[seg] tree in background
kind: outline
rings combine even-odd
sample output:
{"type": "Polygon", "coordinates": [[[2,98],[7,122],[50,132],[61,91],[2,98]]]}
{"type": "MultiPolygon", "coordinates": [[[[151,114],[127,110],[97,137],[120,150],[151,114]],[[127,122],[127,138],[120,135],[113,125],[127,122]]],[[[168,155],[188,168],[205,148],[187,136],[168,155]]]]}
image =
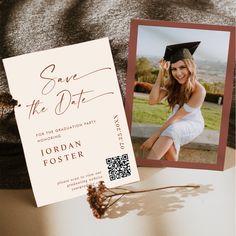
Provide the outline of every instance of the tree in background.
{"type": "Polygon", "coordinates": [[[149,60],[145,57],[141,57],[136,60],[136,67],[135,80],[139,82],[144,82],[153,83],[151,84],[155,83],[156,77],[158,73],[158,70],[154,68],[149,60]]]}

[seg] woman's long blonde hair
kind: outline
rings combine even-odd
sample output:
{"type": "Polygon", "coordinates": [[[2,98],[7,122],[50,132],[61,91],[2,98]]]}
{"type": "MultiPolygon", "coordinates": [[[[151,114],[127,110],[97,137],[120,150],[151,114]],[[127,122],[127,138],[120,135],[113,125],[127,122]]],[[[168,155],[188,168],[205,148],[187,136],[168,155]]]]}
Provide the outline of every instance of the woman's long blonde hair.
{"type": "Polygon", "coordinates": [[[196,78],[196,66],[195,62],[191,59],[183,59],[182,61],[184,62],[190,74],[190,75],[186,83],[182,85],[178,83],[178,82],[173,76],[171,70],[171,66],[170,64],[168,76],[169,77],[166,81],[165,86],[168,92],[167,97],[168,104],[172,110],[177,103],[181,107],[186,103],[188,102],[195,88],[196,78]]]}

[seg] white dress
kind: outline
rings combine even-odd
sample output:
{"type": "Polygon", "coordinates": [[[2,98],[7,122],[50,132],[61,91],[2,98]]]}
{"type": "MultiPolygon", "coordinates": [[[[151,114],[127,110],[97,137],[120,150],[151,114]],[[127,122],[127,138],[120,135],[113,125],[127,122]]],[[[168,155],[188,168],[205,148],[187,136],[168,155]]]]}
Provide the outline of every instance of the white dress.
{"type": "MultiPolygon", "coordinates": [[[[178,154],[181,146],[190,142],[194,139],[199,135],[201,134],[204,128],[204,121],[200,108],[194,108],[185,103],[183,106],[184,110],[189,113],[180,120],[172,124],[165,129],[161,134],[161,136],[166,136],[172,138],[178,156],[178,154]]],[[[179,109],[179,105],[177,103],[174,107],[173,111],[169,118],[175,114],[178,110],[179,109]]]]}

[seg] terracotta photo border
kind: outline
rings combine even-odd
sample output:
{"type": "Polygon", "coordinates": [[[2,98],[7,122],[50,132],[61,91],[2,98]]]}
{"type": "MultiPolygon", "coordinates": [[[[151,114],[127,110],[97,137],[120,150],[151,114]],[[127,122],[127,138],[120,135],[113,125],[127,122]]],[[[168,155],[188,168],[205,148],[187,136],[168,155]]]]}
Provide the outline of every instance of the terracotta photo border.
{"type": "Polygon", "coordinates": [[[217,160],[216,164],[197,163],[189,162],[178,162],[162,160],[151,160],[141,159],[140,157],[136,157],[137,165],[145,167],[169,167],[190,168],[199,169],[220,170],[224,170],[224,164],[227,141],[229,122],[230,111],[232,99],[233,87],[234,72],[235,56],[235,27],[233,26],[212,25],[206,24],[198,24],[188,23],[172,22],[155,20],[133,19],[131,21],[130,34],[127,75],[126,86],[125,109],[129,128],[131,133],[132,116],[133,98],[134,81],[136,57],[137,42],[138,30],[138,26],[159,26],[179,28],[195,29],[206,30],[221,31],[225,31],[230,33],[229,47],[226,71],[226,75],[224,93],[224,97],[222,111],[222,115],[220,129],[220,136],[218,149],[217,154],[217,160]]]}

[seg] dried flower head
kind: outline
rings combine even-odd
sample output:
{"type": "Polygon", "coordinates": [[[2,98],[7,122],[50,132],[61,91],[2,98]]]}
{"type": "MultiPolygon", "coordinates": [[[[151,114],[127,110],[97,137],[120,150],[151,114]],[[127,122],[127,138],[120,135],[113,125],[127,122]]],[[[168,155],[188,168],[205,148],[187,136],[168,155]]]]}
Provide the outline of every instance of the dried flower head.
{"type": "Polygon", "coordinates": [[[17,101],[13,99],[11,95],[9,93],[5,92],[5,93],[0,94],[0,114],[1,112],[0,118],[2,119],[5,114],[12,112],[15,105],[17,105],[17,101]]]}
{"type": "Polygon", "coordinates": [[[0,104],[2,104],[6,106],[13,106],[17,105],[17,101],[12,98],[11,94],[10,94],[6,92],[4,94],[3,92],[0,96],[0,104]]]}
{"type": "Polygon", "coordinates": [[[97,187],[90,185],[88,186],[87,201],[88,201],[93,212],[93,214],[96,218],[100,218],[104,215],[106,210],[107,210],[108,205],[107,202],[107,198],[105,195],[106,188],[103,181],[100,181],[97,187]]]}

